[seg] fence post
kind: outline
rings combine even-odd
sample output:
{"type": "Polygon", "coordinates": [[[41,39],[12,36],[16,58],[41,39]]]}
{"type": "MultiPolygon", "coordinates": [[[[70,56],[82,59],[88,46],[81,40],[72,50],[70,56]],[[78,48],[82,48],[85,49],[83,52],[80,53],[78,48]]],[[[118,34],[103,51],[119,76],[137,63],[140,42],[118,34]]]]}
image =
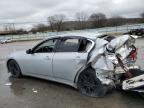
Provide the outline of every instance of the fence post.
{"type": "Polygon", "coordinates": [[[116,27],[116,34],[117,32],[117,25],[116,27]]]}
{"type": "Polygon", "coordinates": [[[127,33],[129,30],[128,25],[126,26],[127,28],[127,33]]]}
{"type": "Polygon", "coordinates": [[[29,40],[29,34],[27,32],[26,36],[27,34],[27,40],[29,40]]]}

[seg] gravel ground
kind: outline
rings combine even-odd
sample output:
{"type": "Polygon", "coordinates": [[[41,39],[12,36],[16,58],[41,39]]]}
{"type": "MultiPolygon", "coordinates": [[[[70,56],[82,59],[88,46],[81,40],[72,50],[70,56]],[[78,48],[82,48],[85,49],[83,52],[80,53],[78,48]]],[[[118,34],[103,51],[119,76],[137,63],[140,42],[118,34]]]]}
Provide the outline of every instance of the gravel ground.
{"type": "MultiPolygon", "coordinates": [[[[0,108],[143,108],[144,106],[144,102],[142,97],[135,93],[129,93],[117,91],[113,91],[113,92],[108,94],[103,98],[92,98],[81,95],[78,91],[73,88],[72,87],[61,84],[48,81],[29,77],[25,77],[21,79],[19,79],[11,78],[10,74],[8,74],[6,68],[5,64],[5,60],[6,56],[12,52],[19,50],[24,50],[30,48],[34,45],[40,41],[29,41],[27,42],[21,42],[11,43],[0,45],[0,108]]],[[[136,43],[136,45],[139,49],[139,51],[137,63],[139,65],[143,68],[144,64],[143,62],[144,56],[144,40],[140,39],[138,39],[136,43]]]]}

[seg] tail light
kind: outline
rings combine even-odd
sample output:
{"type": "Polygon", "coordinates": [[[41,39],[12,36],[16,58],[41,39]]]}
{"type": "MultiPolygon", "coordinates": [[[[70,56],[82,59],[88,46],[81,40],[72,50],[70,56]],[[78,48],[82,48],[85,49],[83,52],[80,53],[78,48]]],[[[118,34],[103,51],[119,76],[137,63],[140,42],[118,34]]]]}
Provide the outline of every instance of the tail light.
{"type": "Polygon", "coordinates": [[[134,61],[138,58],[137,57],[138,48],[134,49],[136,50],[132,50],[129,56],[130,60],[134,61]]]}

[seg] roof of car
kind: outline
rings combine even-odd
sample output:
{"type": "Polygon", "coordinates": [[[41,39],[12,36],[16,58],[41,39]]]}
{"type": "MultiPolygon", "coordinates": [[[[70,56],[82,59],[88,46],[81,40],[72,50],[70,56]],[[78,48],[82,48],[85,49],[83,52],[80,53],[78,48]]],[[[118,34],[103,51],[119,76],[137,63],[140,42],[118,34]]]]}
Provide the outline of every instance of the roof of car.
{"type": "Polygon", "coordinates": [[[79,33],[71,33],[59,34],[51,37],[81,37],[90,39],[94,40],[98,37],[102,35],[103,34],[97,33],[83,32],[79,33]]]}

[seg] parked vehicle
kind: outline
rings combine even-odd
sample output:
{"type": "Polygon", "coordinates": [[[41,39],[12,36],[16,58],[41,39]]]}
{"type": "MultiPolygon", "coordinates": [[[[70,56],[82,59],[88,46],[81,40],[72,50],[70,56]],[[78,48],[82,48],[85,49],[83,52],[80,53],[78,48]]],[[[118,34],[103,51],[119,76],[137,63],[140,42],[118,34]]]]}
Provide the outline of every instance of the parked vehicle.
{"type": "Polygon", "coordinates": [[[132,35],[136,35],[142,37],[144,37],[144,28],[139,28],[141,29],[133,29],[131,30],[127,33],[126,34],[132,35]]]}
{"type": "Polygon", "coordinates": [[[115,38],[107,38],[107,36],[103,36],[91,33],[79,33],[75,34],[68,34],[51,37],[41,42],[37,45],[32,48],[25,51],[16,52],[10,55],[7,60],[7,66],[8,70],[12,75],[14,77],[19,78],[24,75],[31,76],[67,84],[76,88],[83,94],[88,96],[95,97],[101,97],[105,95],[108,91],[118,86],[123,90],[134,90],[138,92],[141,90],[135,89],[144,85],[144,81],[142,79],[140,84],[136,84],[139,82],[133,80],[139,80],[144,77],[139,75],[144,72],[140,72],[137,79],[137,75],[134,76],[135,71],[133,71],[138,69],[134,64],[136,60],[137,50],[134,45],[135,40],[136,36],[125,35],[115,38]]]}
{"type": "Polygon", "coordinates": [[[3,38],[5,39],[1,39],[0,42],[1,44],[13,42],[12,41],[10,38],[3,38]]]}

